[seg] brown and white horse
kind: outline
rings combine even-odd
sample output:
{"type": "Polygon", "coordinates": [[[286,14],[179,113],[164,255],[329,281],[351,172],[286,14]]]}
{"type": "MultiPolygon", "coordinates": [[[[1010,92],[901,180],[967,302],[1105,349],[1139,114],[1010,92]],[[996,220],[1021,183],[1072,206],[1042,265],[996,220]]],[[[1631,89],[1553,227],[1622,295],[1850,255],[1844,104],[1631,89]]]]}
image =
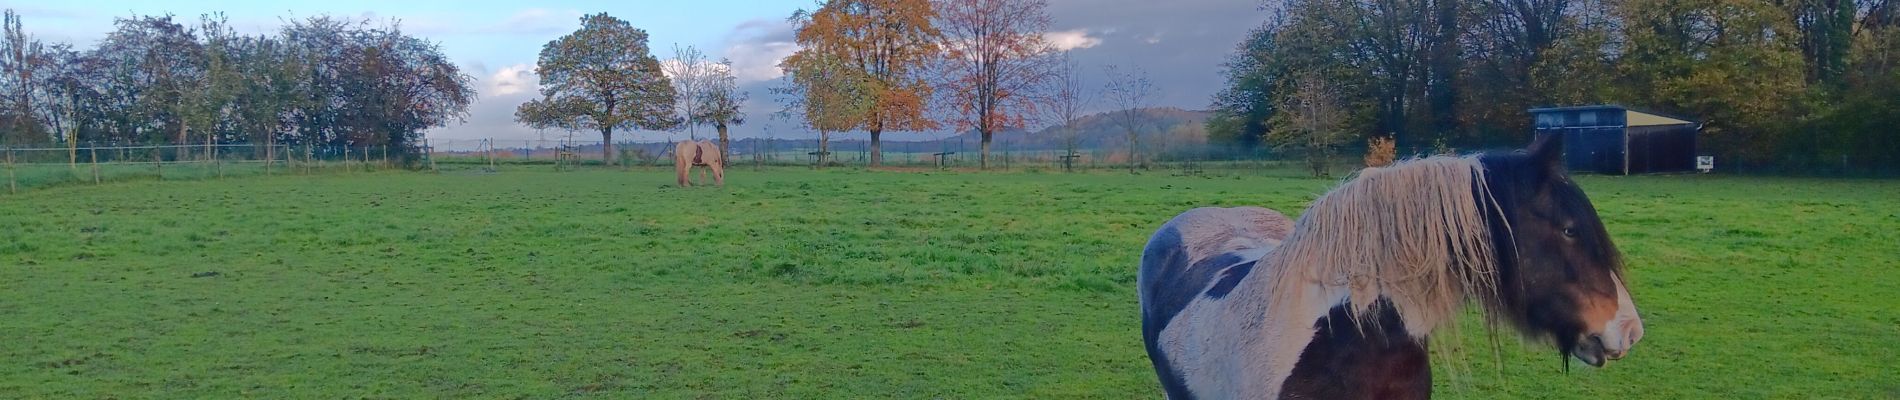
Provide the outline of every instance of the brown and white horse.
{"type": "MultiPolygon", "coordinates": [[[[716,184],[723,187],[724,164],[718,145],[708,141],[686,140],[678,143],[674,153],[678,183],[679,187],[691,187],[692,183],[689,175],[693,166],[704,166],[709,169],[716,184]]],[[[704,178],[703,171],[700,179],[703,185],[704,178]]]]}
{"type": "Polygon", "coordinates": [[[1436,329],[1455,323],[1458,312],[1468,302],[1478,304],[1492,321],[1506,321],[1527,337],[1554,343],[1561,353],[1597,367],[1626,355],[1642,336],[1643,326],[1625,284],[1620,257],[1590,202],[1562,167],[1560,139],[1539,140],[1527,151],[1487,153],[1465,157],[1431,157],[1367,170],[1317,199],[1297,222],[1264,208],[1205,208],[1188,211],[1162,226],[1145,248],[1138,280],[1145,345],[1163,389],[1171,399],[1228,398],[1402,399],[1429,398],[1432,385],[1426,340],[1436,329]]]}

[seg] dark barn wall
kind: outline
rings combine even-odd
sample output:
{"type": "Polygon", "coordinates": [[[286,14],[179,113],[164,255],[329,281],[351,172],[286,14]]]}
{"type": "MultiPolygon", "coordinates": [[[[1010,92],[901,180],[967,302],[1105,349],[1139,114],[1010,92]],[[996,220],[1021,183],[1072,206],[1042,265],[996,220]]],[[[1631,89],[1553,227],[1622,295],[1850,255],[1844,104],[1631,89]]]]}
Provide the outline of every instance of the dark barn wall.
{"type": "Polygon", "coordinates": [[[1630,173],[1686,172],[1694,170],[1696,153],[1695,127],[1691,125],[1664,125],[1654,126],[1631,127],[1627,129],[1630,140],[1630,173]]]}
{"type": "Polygon", "coordinates": [[[1561,135],[1564,141],[1566,166],[1572,171],[1608,174],[1630,174],[1693,171],[1697,148],[1695,124],[1662,125],[1627,127],[1629,110],[1614,106],[1587,106],[1532,110],[1536,135],[1561,135]]]}

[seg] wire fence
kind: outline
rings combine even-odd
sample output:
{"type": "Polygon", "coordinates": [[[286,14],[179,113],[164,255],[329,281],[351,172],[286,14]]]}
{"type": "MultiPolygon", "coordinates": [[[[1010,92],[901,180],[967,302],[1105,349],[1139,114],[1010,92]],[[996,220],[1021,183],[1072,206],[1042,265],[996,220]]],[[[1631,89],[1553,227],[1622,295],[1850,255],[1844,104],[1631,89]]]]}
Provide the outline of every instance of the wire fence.
{"type": "Polygon", "coordinates": [[[4,167],[6,193],[17,193],[27,189],[76,184],[95,184],[131,180],[185,180],[218,179],[234,176],[360,172],[419,167],[430,160],[412,156],[429,154],[416,148],[392,148],[388,146],[315,146],[228,144],[199,145],[27,147],[23,148],[0,147],[0,162],[4,167]]]}
{"type": "MultiPolygon", "coordinates": [[[[997,141],[990,144],[988,166],[984,165],[980,140],[940,140],[936,141],[886,141],[881,144],[880,167],[915,168],[1020,170],[1191,169],[1239,169],[1276,168],[1303,162],[1303,153],[1200,144],[1161,144],[1137,147],[1135,152],[1125,148],[1096,146],[1067,149],[1057,144],[997,141]]],[[[434,140],[430,158],[441,164],[510,166],[551,165],[557,169],[569,166],[619,165],[625,167],[672,167],[672,152],[678,142],[638,142],[616,143],[612,152],[605,151],[598,141],[536,140],[434,140]]],[[[871,167],[872,152],[870,142],[858,140],[830,141],[821,153],[817,140],[765,139],[746,139],[731,142],[727,162],[729,166],[818,166],[822,157],[825,166],[871,167]]]]}

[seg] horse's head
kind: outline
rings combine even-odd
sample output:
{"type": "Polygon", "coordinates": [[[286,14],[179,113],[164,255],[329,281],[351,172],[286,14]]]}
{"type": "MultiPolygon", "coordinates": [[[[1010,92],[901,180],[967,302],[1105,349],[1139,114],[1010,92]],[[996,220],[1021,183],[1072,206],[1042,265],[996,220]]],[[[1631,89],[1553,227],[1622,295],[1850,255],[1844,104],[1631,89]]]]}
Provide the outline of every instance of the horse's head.
{"type": "Polygon", "coordinates": [[[1525,335],[1553,340],[1560,351],[1600,368],[1609,359],[1621,359],[1643,335],[1643,325],[1622,278],[1621,258],[1588,198],[1570,178],[1562,163],[1561,137],[1542,136],[1525,151],[1489,154],[1481,158],[1486,168],[1486,180],[1500,211],[1490,219],[1499,262],[1497,282],[1498,298],[1494,305],[1501,316],[1515,324],[1525,335]]]}

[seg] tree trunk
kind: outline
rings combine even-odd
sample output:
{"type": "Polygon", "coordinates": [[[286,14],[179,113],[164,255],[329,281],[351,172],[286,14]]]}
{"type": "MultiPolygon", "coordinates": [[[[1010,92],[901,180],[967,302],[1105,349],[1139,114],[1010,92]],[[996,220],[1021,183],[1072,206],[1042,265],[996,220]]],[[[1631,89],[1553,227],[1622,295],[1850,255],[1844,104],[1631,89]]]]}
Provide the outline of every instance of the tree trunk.
{"type": "Polygon", "coordinates": [[[614,156],[614,150],[612,140],[613,127],[607,127],[602,129],[603,143],[602,142],[603,156],[603,161],[604,165],[618,165],[617,159],[614,156]]]}
{"type": "Polygon", "coordinates": [[[981,132],[980,151],[980,157],[979,168],[982,169],[987,170],[990,152],[990,145],[992,141],[992,132],[985,131],[981,132]]]}
{"type": "Polygon", "coordinates": [[[816,157],[816,167],[821,168],[825,167],[826,157],[828,154],[828,132],[824,131],[820,131],[819,146],[816,157]]]}
{"type": "Polygon", "coordinates": [[[880,138],[881,134],[880,130],[870,130],[870,156],[869,167],[878,167],[881,163],[881,143],[880,138]]]}
{"type": "Polygon", "coordinates": [[[730,152],[730,143],[728,133],[728,126],[724,123],[717,123],[716,128],[719,138],[719,146],[721,155],[720,159],[723,166],[729,166],[730,152]]]}
{"type": "Polygon", "coordinates": [[[181,122],[178,127],[175,155],[175,161],[185,161],[188,157],[190,143],[187,134],[188,130],[187,125],[181,122]]]}
{"type": "Polygon", "coordinates": [[[1138,155],[1139,141],[1139,137],[1137,133],[1133,131],[1129,131],[1129,141],[1130,145],[1129,149],[1130,153],[1129,164],[1131,173],[1136,173],[1139,165],[1140,164],[1138,155]]]}

